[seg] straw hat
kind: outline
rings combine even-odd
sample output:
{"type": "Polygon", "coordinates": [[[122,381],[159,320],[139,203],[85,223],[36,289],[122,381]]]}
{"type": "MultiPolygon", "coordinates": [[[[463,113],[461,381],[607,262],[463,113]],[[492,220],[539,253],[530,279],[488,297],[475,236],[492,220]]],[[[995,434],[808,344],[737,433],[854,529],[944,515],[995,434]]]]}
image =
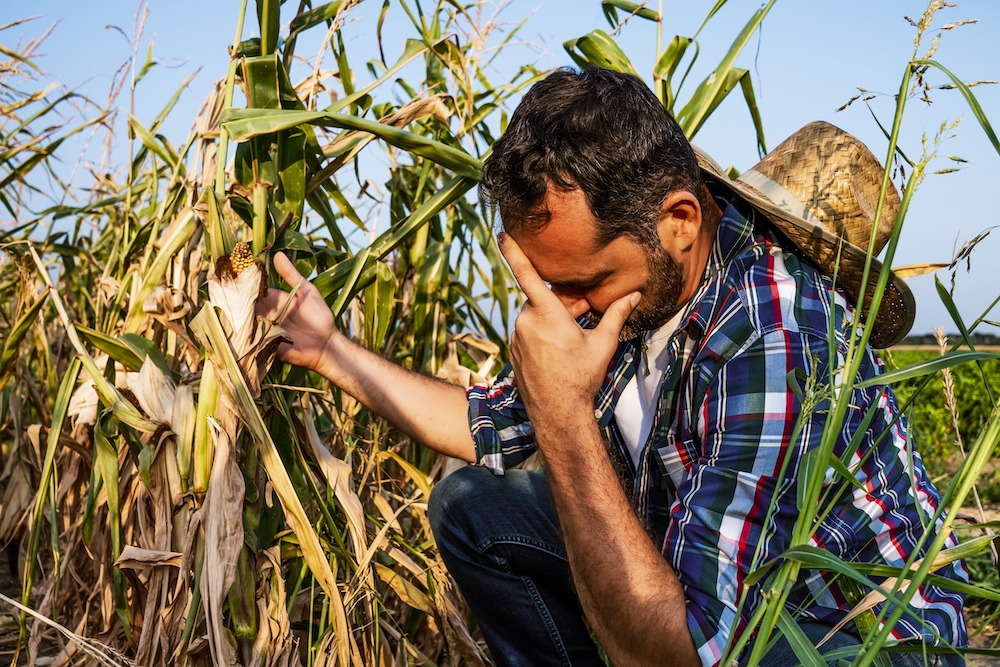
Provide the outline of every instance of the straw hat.
{"type": "MultiPolygon", "coordinates": [[[[876,158],[858,139],[825,122],[813,122],[797,131],[736,180],[731,180],[711,158],[694,148],[704,175],[729,188],[760,212],[827,276],[836,277],[836,282],[857,304],[862,290],[861,281],[871,234],[875,234],[875,254],[879,253],[885,245],[893,228],[900,203],[899,195],[890,181],[879,224],[873,220],[881,188],[884,171],[876,158]]],[[[870,340],[873,347],[885,348],[902,341],[914,323],[915,300],[903,280],[891,272],[870,340]]],[[[864,308],[869,307],[882,265],[873,259],[864,301],[864,308]]]]}

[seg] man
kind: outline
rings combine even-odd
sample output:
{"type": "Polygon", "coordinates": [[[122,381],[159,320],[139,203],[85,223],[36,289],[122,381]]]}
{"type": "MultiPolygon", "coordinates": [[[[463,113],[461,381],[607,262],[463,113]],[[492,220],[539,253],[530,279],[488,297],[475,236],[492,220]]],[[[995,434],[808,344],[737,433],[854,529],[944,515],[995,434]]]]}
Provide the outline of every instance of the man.
{"type": "MultiPolygon", "coordinates": [[[[499,665],[600,665],[591,630],[616,666],[716,664],[743,633],[760,598],[759,586],[743,583],[751,569],[780,555],[789,544],[803,455],[819,443],[826,414],[822,403],[797,422],[803,407],[787,382],[794,370],[825,383],[847,347],[854,300],[871,289],[860,281],[864,252],[837,237],[868,244],[848,231],[859,222],[883,241],[895,212],[873,230],[871,189],[842,176],[881,185],[882,168],[858,142],[828,125],[811,126],[764,158],[744,184],[729,181],[709,159],[697,157],[677,126],[645,85],[634,77],[597,69],[555,72],[527,92],[483,170],[482,197],[499,209],[504,228],[499,245],[527,299],[510,340],[511,365],[491,387],[455,388],[406,371],[359,348],[335,331],[330,313],[310,284],[303,285],[284,324],[294,342],[282,359],[315,369],[407,434],[441,452],[483,465],[463,469],[439,483],[430,500],[431,521],[442,555],[466,597],[499,665]],[[546,475],[505,469],[538,448],[544,456],[546,475]],[[835,358],[828,341],[832,321],[835,358]]],[[[847,456],[862,488],[844,486],[810,542],[846,559],[902,565],[924,533],[920,517],[932,515],[940,499],[917,458],[911,465],[892,392],[855,388],[834,454],[847,456]]],[[[924,620],[904,615],[892,633],[897,640],[964,645],[963,596],[926,585],[912,599],[924,620]]],[[[815,643],[852,607],[829,573],[803,572],[785,607],[815,643]]],[[[871,339],[884,346],[902,339],[912,322],[912,298],[900,280],[891,281],[871,339]]],[[[778,642],[762,664],[796,663],[786,643],[778,642]]],[[[881,373],[881,362],[868,347],[858,380],[881,373]]],[[[823,645],[825,650],[858,643],[847,627],[823,645]]],[[[302,279],[280,254],[274,264],[289,285],[302,279]]],[[[938,573],[967,580],[961,563],[938,573]]],[[[885,208],[899,205],[892,191],[885,208]]],[[[284,297],[270,293],[271,308],[284,297]]],[[[951,654],[944,664],[963,664],[951,654]]]]}

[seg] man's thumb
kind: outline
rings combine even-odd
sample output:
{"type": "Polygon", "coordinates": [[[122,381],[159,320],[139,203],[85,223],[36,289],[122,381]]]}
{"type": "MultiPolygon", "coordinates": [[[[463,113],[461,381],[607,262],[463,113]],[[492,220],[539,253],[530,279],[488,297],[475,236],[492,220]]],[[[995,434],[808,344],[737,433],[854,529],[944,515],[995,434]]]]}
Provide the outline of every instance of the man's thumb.
{"type": "Polygon", "coordinates": [[[638,291],[614,301],[605,312],[600,321],[597,328],[599,330],[606,330],[617,339],[627,319],[641,299],[641,295],[638,291]]]}

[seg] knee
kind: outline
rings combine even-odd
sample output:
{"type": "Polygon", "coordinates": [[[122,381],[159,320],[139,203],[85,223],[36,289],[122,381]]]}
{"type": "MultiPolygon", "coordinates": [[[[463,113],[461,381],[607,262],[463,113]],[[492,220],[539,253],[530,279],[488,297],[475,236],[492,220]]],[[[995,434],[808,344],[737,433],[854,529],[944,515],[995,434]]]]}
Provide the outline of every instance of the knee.
{"type": "Polygon", "coordinates": [[[480,496],[492,485],[494,474],[487,469],[476,466],[466,466],[455,471],[435,485],[428,500],[428,517],[434,536],[439,543],[465,523],[466,508],[480,506],[480,496]]]}

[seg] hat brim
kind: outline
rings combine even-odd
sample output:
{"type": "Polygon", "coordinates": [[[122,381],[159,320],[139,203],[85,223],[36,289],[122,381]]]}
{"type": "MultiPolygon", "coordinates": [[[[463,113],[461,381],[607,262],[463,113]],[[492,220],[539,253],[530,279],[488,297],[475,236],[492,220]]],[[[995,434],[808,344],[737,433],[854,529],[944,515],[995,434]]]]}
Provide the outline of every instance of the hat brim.
{"type": "MultiPolygon", "coordinates": [[[[761,213],[784,235],[823,273],[835,279],[837,285],[857,304],[861,303],[860,295],[864,293],[863,311],[867,311],[876,292],[882,267],[879,261],[872,257],[866,289],[862,289],[862,280],[868,257],[866,251],[851,244],[822,225],[808,221],[781,208],[748,184],[729,178],[713,159],[695,146],[694,149],[702,174],[733,192],[761,213]]],[[[869,343],[876,348],[887,348],[900,342],[913,326],[916,307],[912,293],[903,280],[890,270],[869,343]]]]}

